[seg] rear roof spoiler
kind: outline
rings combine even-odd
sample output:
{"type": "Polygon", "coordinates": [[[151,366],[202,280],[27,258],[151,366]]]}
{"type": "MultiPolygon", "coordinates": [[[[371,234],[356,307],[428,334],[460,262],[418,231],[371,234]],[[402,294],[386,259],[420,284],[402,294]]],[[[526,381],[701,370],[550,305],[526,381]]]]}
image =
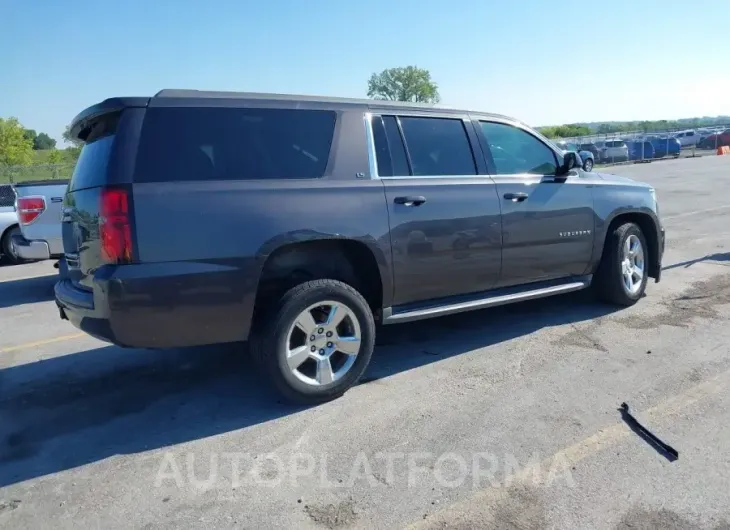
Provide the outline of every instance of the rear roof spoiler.
{"type": "Polygon", "coordinates": [[[110,98],[103,101],[84,110],[73,119],[70,128],[70,133],[73,138],[84,139],[79,136],[92,122],[100,116],[110,113],[117,112],[130,107],[146,107],[151,99],[147,97],[119,97],[117,98],[110,98]]]}

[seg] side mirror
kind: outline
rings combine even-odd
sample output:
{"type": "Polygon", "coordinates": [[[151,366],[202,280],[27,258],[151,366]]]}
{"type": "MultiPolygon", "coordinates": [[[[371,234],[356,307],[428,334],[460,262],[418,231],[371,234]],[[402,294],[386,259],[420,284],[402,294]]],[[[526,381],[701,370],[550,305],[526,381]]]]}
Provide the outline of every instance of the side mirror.
{"type": "Polygon", "coordinates": [[[557,168],[556,176],[563,176],[567,174],[571,169],[582,166],[582,162],[579,156],[576,152],[572,151],[566,151],[563,156],[563,164],[557,168]]]}

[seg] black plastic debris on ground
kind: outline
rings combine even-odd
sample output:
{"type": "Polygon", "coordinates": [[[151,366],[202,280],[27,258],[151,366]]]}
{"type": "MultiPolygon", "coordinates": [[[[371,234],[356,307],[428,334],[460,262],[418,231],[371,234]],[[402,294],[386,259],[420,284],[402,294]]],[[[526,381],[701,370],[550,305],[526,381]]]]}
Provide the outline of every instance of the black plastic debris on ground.
{"type": "Polygon", "coordinates": [[[669,461],[673,462],[677,460],[679,455],[678,451],[669,445],[665,443],[645,427],[630,413],[628,404],[624,402],[619,408],[623,421],[639,436],[669,461]]]}

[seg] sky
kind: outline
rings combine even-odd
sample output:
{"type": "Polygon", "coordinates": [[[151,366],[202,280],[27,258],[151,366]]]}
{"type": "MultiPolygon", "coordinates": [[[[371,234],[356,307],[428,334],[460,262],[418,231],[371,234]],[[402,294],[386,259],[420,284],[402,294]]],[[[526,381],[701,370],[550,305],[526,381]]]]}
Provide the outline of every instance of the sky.
{"type": "Polygon", "coordinates": [[[438,86],[443,105],[511,115],[535,126],[587,121],[647,120],[730,114],[730,0],[612,0],[608,1],[538,0],[281,0],[257,1],[73,0],[0,0],[0,117],[18,116],[22,124],[60,140],[65,125],[85,107],[112,96],[151,96],[164,87],[365,97],[369,75],[391,67],[414,65],[429,70],[438,86]]]}

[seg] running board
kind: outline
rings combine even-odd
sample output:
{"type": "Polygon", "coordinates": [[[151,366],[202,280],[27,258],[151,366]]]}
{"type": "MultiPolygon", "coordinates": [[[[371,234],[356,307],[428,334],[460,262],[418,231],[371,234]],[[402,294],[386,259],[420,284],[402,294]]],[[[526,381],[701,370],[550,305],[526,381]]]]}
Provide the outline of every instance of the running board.
{"type": "Polygon", "coordinates": [[[556,282],[540,282],[537,287],[527,290],[525,285],[517,288],[500,289],[487,293],[481,293],[466,297],[462,296],[458,297],[459,301],[450,302],[446,301],[441,305],[434,305],[433,301],[429,304],[424,304],[395,307],[384,308],[383,313],[382,324],[388,324],[403,323],[475,310],[542,298],[554,295],[572,292],[588,288],[593,277],[589,275],[556,282]]]}

